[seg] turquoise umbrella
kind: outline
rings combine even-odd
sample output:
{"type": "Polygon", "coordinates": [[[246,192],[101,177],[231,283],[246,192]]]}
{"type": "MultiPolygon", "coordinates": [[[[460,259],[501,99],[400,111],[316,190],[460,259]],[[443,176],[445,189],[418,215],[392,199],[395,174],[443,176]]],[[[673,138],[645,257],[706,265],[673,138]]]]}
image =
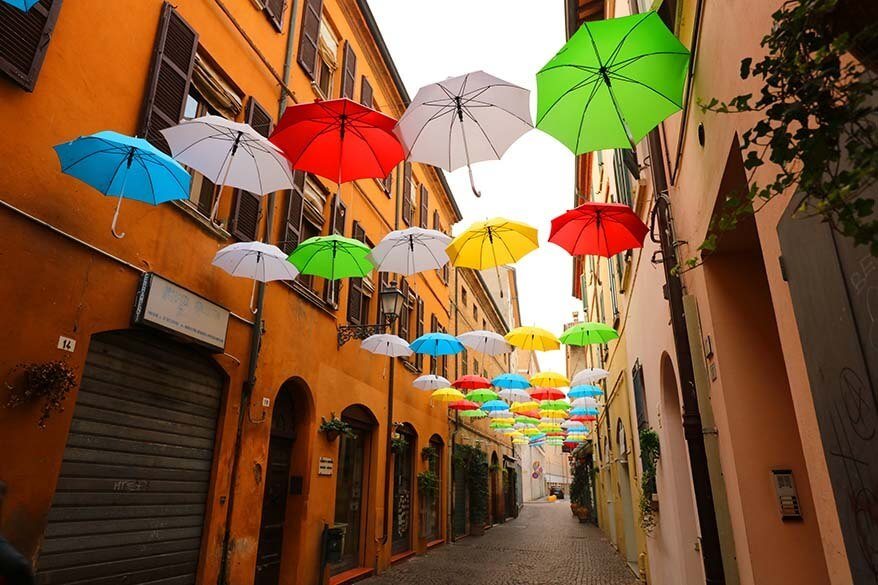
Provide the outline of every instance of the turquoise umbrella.
{"type": "Polygon", "coordinates": [[[445,333],[428,333],[416,339],[410,344],[410,348],[416,353],[429,355],[434,357],[439,356],[456,354],[463,351],[464,347],[456,337],[445,333]]]}
{"type": "Polygon", "coordinates": [[[20,10],[27,12],[34,6],[39,3],[39,0],[1,0],[4,2],[20,10]]]}
{"type": "Polygon", "coordinates": [[[125,234],[116,233],[116,226],[123,197],[155,205],[172,200],[188,199],[190,187],[190,176],[182,166],[145,140],[131,137],[111,131],[104,131],[81,137],[54,147],[61,164],[62,172],[77,178],[107,196],[119,196],[111,228],[113,235],[121,239],[125,234]]]}
{"type": "Polygon", "coordinates": [[[575,398],[594,397],[604,394],[600,387],[592,385],[579,385],[571,388],[567,395],[570,398],[577,399],[575,398]]]}
{"type": "Polygon", "coordinates": [[[510,373],[503,373],[493,378],[491,382],[495,387],[507,389],[526,389],[530,387],[530,384],[526,378],[520,374],[510,373]]]}

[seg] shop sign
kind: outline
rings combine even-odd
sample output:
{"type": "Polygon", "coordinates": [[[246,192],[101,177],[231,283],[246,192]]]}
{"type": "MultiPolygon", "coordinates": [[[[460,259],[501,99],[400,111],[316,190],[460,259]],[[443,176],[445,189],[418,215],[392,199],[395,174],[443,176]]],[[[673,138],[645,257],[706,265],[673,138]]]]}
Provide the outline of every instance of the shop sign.
{"type": "Polygon", "coordinates": [[[145,325],[187,338],[218,352],[223,352],[225,348],[229,318],[230,314],[228,310],[154,273],[144,273],[136,296],[133,320],[135,324],[145,325]]]}

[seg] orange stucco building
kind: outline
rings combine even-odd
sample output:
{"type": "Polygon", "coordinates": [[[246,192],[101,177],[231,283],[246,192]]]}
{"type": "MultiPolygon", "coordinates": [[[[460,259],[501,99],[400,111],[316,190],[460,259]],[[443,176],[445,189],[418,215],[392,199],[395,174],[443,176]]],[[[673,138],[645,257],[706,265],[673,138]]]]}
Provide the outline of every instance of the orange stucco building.
{"type": "Polygon", "coordinates": [[[447,231],[461,216],[443,176],[430,167],[400,165],[386,181],[368,180],[344,185],[337,203],[333,183],[297,172],[295,190],[259,198],[227,189],[220,202],[218,227],[206,219],[217,189],[195,173],[190,200],[153,207],[131,201],[123,203],[118,240],[108,230],[115,202],[61,172],[52,146],[105,128],[162,142],[158,130],[185,118],[212,113],[242,121],[267,134],[286,105],[347,96],[398,118],[409,99],[365,0],[204,0],[112,2],[44,0],[26,15],[0,3],[0,123],[7,138],[0,142],[0,227],[2,231],[0,296],[6,337],[0,367],[9,384],[23,383],[15,364],[63,361],[72,368],[78,383],[43,429],[38,428],[39,405],[0,408],[0,477],[10,488],[0,521],[1,531],[35,563],[40,583],[116,583],[122,578],[188,583],[317,584],[326,576],[336,583],[377,570],[446,538],[448,421],[444,407],[430,405],[428,394],[411,388],[412,379],[430,367],[430,359],[389,359],[363,352],[338,327],[379,323],[379,291],[397,279],[406,301],[394,328],[411,341],[432,321],[438,329],[450,329],[448,271],[424,273],[408,282],[383,273],[333,287],[317,277],[270,284],[259,292],[260,313],[250,312],[251,283],[210,266],[215,252],[234,241],[263,238],[288,250],[312,235],[338,233],[376,243],[390,230],[416,224],[447,231]],[[320,544],[325,526],[342,524],[347,529],[339,560],[323,567],[320,544]],[[179,323],[162,328],[133,322],[136,300],[179,323]],[[418,492],[416,475],[430,466],[440,475],[442,488],[431,502],[418,492]],[[331,439],[317,427],[334,414],[353,425],[356,437],[331,439]],[[419,454],[430,445],[440,454],[436,461],[419,454]],[[391,435],[408,445],[390,454],[391,435]],[[30,38],[11,39],[11,30],[26,31],[30,38]]]}

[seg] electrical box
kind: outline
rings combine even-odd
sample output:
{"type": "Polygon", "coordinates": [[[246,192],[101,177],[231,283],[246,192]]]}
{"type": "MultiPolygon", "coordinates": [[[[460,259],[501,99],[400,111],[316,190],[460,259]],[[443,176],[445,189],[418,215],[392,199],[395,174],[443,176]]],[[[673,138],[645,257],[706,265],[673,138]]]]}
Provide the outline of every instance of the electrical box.
{"type": "Polygon", "coordinates": [[[344,540],[347,524],[336,524],[332,526],[324,525],[323,540],[323,566],[332,563],[336,563],[340,561],[342,557],[344,549],[344,540]]]}
{"type": "Polygon", "coordinates": [[[791,470],[787,469],[776,469],[771,471],[773,484],[775,489],[782,520],[786,521],[802,519],[800,507],[794,478],[791,470]]]}

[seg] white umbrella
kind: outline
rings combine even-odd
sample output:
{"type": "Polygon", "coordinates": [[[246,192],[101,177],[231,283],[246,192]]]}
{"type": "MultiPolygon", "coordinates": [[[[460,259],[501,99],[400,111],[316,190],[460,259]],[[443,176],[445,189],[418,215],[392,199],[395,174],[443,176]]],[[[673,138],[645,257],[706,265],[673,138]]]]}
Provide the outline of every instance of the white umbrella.
{"type": "Polygon", "coordinates": [[[481,196],[474,184],[471,166],[474,162],[499,159],[520,136],[532,129],[529,91],[481,71],[477,71],[420,88],[394,129],[405,149],[408,160],[430,164],[451,171],[467,165],[474,195],[481,196]]]}
{"type": "Polygon", "coordinates": [[[499,397],[509,402],[525,402],[531,400],[530,396],[527,391],[520,389],[503,389],[498,393],[499,397]]]}
{"type": "Polygon", "coordinates": [[[396,273],[408,276],[422,271],[439,269],[448,262],[449,258],[445,249],[451,243],[451,237],[436,230],[431,230],[418,227],[412,227],[407,229],[394,231],[386,235],[370,253],[370,258],[379,271],[396,273]]]}
{"type": "Polygon", "coordinates": [[[444,377],[432,374],[427,374],[414,379],[413,386],[418,389],[427,391],[431,391],[443,388],[451,387],[451,382],[444,377]]]}
{"type": "Polygon", "coordinates": [[[508,343],[503,336],[497,333],[485,330],[474,330],[457,336],[458,340],[467,347],[487,355],[496,355],[511,352],[513,348],[508,343]]]}
{"type": "Polygon", "coordinates": [[[589,384],[593,383],[609,376],[610,372],[604,369],[598,368],[587,368],[576,373],[571,381],[571,386],[575,386],[589,384]]]}
{"type": "Polygon", "coordinates": [[[563,422],[560,426],[565,429],[571,429],[569,430],[575,429],[581,432],[582,429],[586,429],[584,423],[579,421],[566,420],[568,421],[563,422]]]}
{"type": "Polygon", "coordinates": [[[221,187],[209,219],[214,220],[218,208],[222,187],[229,186],[260,195],[280,190],[292,188],[292,168],[282,151],[255,130],[250,125],[227,120],[218,116],[209,115],[186,121],[161,131],[170,146],[173,156],[177,161],[191,167],[221,187]]]}
{"type": "Polygon", "coordinates": [[[487,415],[491,418],[513,418],[515,415],[509,410],[496,410],[494,411],[489,411],[487,415]]]}
{"type": "Polygon", "coordinates": [[[400,337],[392,334],[374,334],[361,341],[361,347],[366,350],[376,354],[394,357],[406,357],[412,355],[412,351],[406,341],[400,337]]]}
{"type": "Polygon", "coordinates": [[[594,408],[598,407],[597,401],[592,397],[582,397],[574,400],[570,405],[575,408],[579,407],[594,408]]]}
{"type": "Polygon", "coordinates": [[[252,312],[256,312],[253,303],[255,294],[256,282],[267,282],[277,280],[294,280],[300,272],[287,259],[287,255],[276,246],[254,241],[255,242],[239,242],[225,247],[217,252],[212,262],[213,265],[221,268],[234,276],[250,278],[254,280],[250,303],[252,312]]]}

